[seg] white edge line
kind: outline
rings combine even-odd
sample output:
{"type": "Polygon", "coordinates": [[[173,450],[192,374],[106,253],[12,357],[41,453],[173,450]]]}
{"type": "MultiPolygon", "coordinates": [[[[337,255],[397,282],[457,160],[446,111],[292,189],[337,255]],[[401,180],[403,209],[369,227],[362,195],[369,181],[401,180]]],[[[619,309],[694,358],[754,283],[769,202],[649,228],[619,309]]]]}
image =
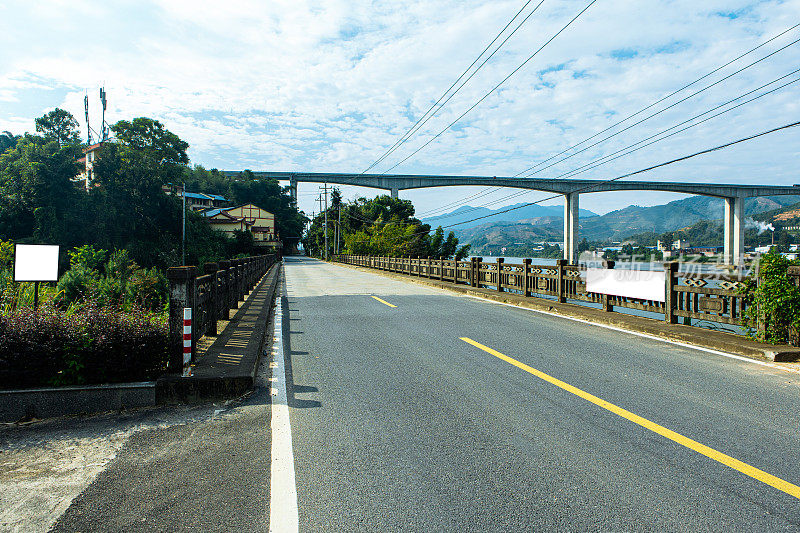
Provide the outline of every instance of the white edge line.
{"type": "Polygon", "coordinates": [[[785,367],[775,364],[729,353],[667,339],[648,334],[633,331],[609,325],[597,323],[591,321],[550,312],[516,305],[504,302],[500,302],[472,295],[465,294],[461,296],[499,305],[507,306],[519,309],[533,312],[586,324],[602,328],[662,342],[686,348],[705,352],[750,363],[794,373],[800,373],[800,369],[790,368],[785,367]]]}
{"type": "Polygon", "coordinates": [[[276,533],[280,532],[295,533],[299,531],[299,520],[295,474],[290,417],[288,402],[282,329],[282,311],[281,296],[278,292],[278,302],[275,308],[274,341],[273,345],[274,363],[271,388],[271,436],[270,501],[269,531],[276,533]]]}

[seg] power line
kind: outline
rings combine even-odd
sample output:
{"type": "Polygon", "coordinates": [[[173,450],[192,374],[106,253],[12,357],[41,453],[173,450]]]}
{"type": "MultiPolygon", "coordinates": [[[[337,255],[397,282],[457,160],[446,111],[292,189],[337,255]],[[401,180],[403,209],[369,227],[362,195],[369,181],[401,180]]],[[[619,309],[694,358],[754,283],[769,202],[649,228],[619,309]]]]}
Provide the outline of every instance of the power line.
{"type": "Polygon", "coordinates": [[[576,15],[565,25],[516,68],[476,102],[458,117],[426,142],[403,159],[383,172],[384,174],[392,170],[412,157],[430,144],[448,130],[470,112],[474,109],[528,63],[543,49],[549,44],[565,30],[598,0],[592,0],[576,15]]]}
{"type": "Polygon", "coordinates": [[[660,132],[594,161],[581,166],[569,172],[556,176],[556,179],[564,177],[569,178],[592,169],[666,139],[683,132],[759,99],[800,81],[800,78],[793,80],[722,111],[695,123],[633,149],[638,145],[665,133],[670,130],[687,123],[737,100],[754,92],[794,74],[800,72],[800,68],[796,70],[790,73],[729,101],[719,105],[707,111],[660,132]]]}
{"type": "MultiPolygon", "coordinates": [[[[620,120],[600,131],[548,158],[516,174],[511,177],[517,177],[550,161],[620,125],[663,102],[675,95],[716,73],[786,34],[799,27],[800,24],[796,24],[791,27],[739,55],[733,59],[714,69],[702,76],[684,85],[678,89],[620,120]]],[[[444,210],[450,207],[461,205],[477,196],[484,196],[494,191],[499,190],[499,188],[488,188],[480,192],[430,211],[422,214],[424,215],[444,210]]],[[[513,197],[520,196],[520,193],[515,193],[509,196],[505,197],[493,202],[476,207],[478,208],[487,206],[513,197]]],[[[550,165],[526,176],[529,177],[553,165],[550,165]]],[[[561,162],[569,158],[564,158],[555,163],[561,162]]],[[[699,94],[699,91],[686,98],[699,94]]],[[[654,116],[656,114],[648,116],[646,120],[654,116]]],[[[740,73],[742,69],[730,76],[740,73]]],[[[523,191],[522,194],[526,194],[530,191],[523,191]]],[[[450,215],[445,215],[437,218],[443,218],[450,215]]],[[[670,108],[666,108],[658,113],[665,111],[670,108]]],[[[684,101],[682,100],[673,105],[673,106],[684,101]]],[[[753,65],[753,64],[746,66],[745,69],[753,65]]],[[[786,47],[797,42],[795,41],[786,47]]],[[[466,212],[462,212],[458,214],[463,214],[466,212]]],[[[771,55],[781,50],[778,50],[771,55]]],[[[626,130],[621,130],[619,133],[626,130]]],[[[611,137],[607,137],[605,140],[611,137]]]]}
{"type": "MultiPolygon", "coordinates": [[[[728,148],[732,146],[784,130],[800,126],[800,121],[796,121],[723,144],[664,162],[618,176],[598,183],[585,186],[572,191],[574,193],[586,192],[599,186],[653,170],[687,160],[698,156],[728,148]]],[[[441,227],[444,229],[453,227],[488,218],[501,214],[537,204],[554,199],[560,198],[563,194],[556,194],[539,200],[523,204],[490,214],[455,223],[441,227]]],[[[407,237],[411,237],[427,233],[428,232],[418,232],[407,237]]]]}
{"type": "Polygon", "coordinates": [[[545,1],[541,0],[534,8],[500,44],[463,82],[459,87],[448,96],[448,94],[500,37],[505,31],[533,0],[528,0],[504,27],[467,68],[439,98],[417,121],[410,129],[383,154],[363,171],[361,173],[365,173],[383,161],[392,153],[406,142],[445,105],[456,95],[464,86],[505,44],[538,9],[545,1]],[[446,95],[447,99],[442,102],[446,95]]]}
{"type": "MultiPolygon", "coordinates": [[[[774,36],[766,41],[754,47],[715,69],[674,91],[660,99],[633,113],[591,136],[536,164],[516,174],[511,177],[516,177],[536,168],[549,161],[583,144],[644,112],[688,88],[696,84],[737,61],[759,49],[789,32],[797,28],[800,24],[795,25],[774,36]]],[[[732,75],[736,74],[742,70],[736,72],[732,75]]]]}
{"type": "MultiPolygon", "coordinates": [[[[643,173],[712,152],[721,150],[737,144],[758,138],[775,132],[800,126],[800,121],[797,121],[743,138],[684,156],[628,173],[606,180],[598,184],[594,184],[580,188],[571,192],[583,192],[595,188],[599,185],[616,181],[639,174],[643,173]]],[[[478,217],[469,221],[465,221],[453,224],[445,227],[451,227],[486,218],[507,212],[561,197],[561,193],[537,201],[528,203],[489,215],[478,217]]]]}
{"type": "MultiPolygon", "coordinates": [[[[591,170],[609,162],[625,156],[702,124],[712,119],[736,109],[800,81],[800,79],[793,80],[771,90],[763,93],[695,123],[667,135],[663,134],[699,118],[781,80],[798,73],[800,69],[795,70],[712,108],[632,144],[554,177],[553,179],[566,178],[571,178],[586,171],[591,170]],[[647,142],[662,135],[663,137],[647,142]]],[[[435,218],[447,218],[464,214],[516,197],[529,193],[531,191],[521,191],[502,197],[491,202],[474,207],[467,211],[445,215],[435,218]]]]}
{"type": "Polygon", "coordinates": [[[575,156],[644,122],[707,90],[732,77],[757,64],[799,42],[800,38],[751,63],[707,86],[640,120],[590,145],[559,160],[526,175],[526,177],[529,177],[575,156]]]}

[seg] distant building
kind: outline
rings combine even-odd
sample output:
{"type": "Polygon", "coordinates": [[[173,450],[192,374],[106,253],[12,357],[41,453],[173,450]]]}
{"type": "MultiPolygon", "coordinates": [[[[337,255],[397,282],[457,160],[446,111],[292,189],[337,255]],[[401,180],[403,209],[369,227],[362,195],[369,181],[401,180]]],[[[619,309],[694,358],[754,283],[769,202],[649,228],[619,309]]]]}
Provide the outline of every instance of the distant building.
{"type": "Polygon", "coordinates": [[[232,236],[234,231],[250,231],[253,235],[255,245],[259,247],[277,249],[281,246],[275,223],[275,218],[273,214],[253,204],[249,203],[240,206],[208,209],[200,212],[206,218],[213,229],[227,233],[232,236]]]}
{"type": "Polygon", "coordinates": [[[83,166],[83,170],[72,180],[82,188],[88,191],[93,186],[94,176],[93,166],[99,151],[103,144],[102,142],[87,146],[83,150],[83,156],[77,162],[83,166]]]}
{"type": "MultiPolygon", "coordinates": [[[[209,193],[195,193],[186,191],[186,203],[188,208],[195,211],[201,211],[213,208],[225,207],[229,202],[223,196],[209,193]]],[[[162,191],[168,195],[173,195],[179,198],[183,197],[184,192],[181,186],[169,183],[162,185],[162,191]]]]}

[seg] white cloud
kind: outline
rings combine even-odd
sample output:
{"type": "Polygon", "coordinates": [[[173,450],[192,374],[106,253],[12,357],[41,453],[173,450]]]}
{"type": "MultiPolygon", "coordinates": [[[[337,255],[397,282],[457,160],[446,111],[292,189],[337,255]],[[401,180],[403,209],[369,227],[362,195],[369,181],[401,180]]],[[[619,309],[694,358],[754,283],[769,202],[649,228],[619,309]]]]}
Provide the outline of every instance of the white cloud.
{"type": "MultiPolygon", "coordinates": [[[[0,5],[0,44],[6,52],[0,59],[0,127],[18,131],[25,120],[31,129],[35,114],[22,120],[14,102],[32,88],[55,87],[70,89],[65,97],[41,104],[42,108],[60,106],[83,118],[83,94],[89,90],[94,121],[99,118],[95,92],[102,83],[109,92],[109,120],[143,116],[156,117],[191,144],[191,159],[208,167],[357,172],[365,168],[401,135],[463,70],[517,10],[523,2],[434,1],[257,1],[201,2],[185,0],[95,2],[53,1],[32,3],[14,0],[0,5]]],[[[608,1],[596,3],[585,15],[457,126],[395,170],[410,173],[511,175],[604,128],[795,23],[800,0],[779,1],[727,0],[644,2],[608,1]]],[[[582,176],[608,177],[770,127],[797,115],[797,85],[582,176]]],[[[547,2],[421,133],[377,169],[388,168],[454,119],[521,62],[584,5],[584,0],[547,2]]],[[[790,132],[654,173],[650,179],[792,183],[800,134],[790,132]]],[[[796,46],[679,106],[542,174],[560,173],[616,150],[791,70],[800,60],[796,46]]],[[[424,211],[460,197],[457,190],[407,192],[424,211]]],[[[586,195],[582,205],[600,211],[618,207],[631,200],[624,195],[586,195]]],[[[797,29],[781,43],[800,37],[797,29]]],[[[300,206],[311,211],[310,196],[300,206]]],[[[652,203],[668,197],[655,194],[652,203]]]]}

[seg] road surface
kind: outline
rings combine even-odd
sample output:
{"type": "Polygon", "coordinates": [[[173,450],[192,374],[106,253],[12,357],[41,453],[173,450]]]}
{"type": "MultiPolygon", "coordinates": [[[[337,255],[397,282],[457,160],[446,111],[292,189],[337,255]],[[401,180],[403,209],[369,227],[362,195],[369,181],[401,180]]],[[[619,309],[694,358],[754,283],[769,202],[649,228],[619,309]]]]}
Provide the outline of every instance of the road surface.
{"type": "MultiPolygon", "coordinates": [[[[466,297],[368,272],[307,259],[287,258],[282,299],[285,365],[299,531],[797,531],[800,527],[800,446],[800,375],[586,324],[466,297]]],[[[127,529],[228,531],[265,530],[282,509],[270,509],[271,420],[267,381],[250,399],[213,419],[139,433],[130,440],[56,523],[56,531],[127,529]]]]}

